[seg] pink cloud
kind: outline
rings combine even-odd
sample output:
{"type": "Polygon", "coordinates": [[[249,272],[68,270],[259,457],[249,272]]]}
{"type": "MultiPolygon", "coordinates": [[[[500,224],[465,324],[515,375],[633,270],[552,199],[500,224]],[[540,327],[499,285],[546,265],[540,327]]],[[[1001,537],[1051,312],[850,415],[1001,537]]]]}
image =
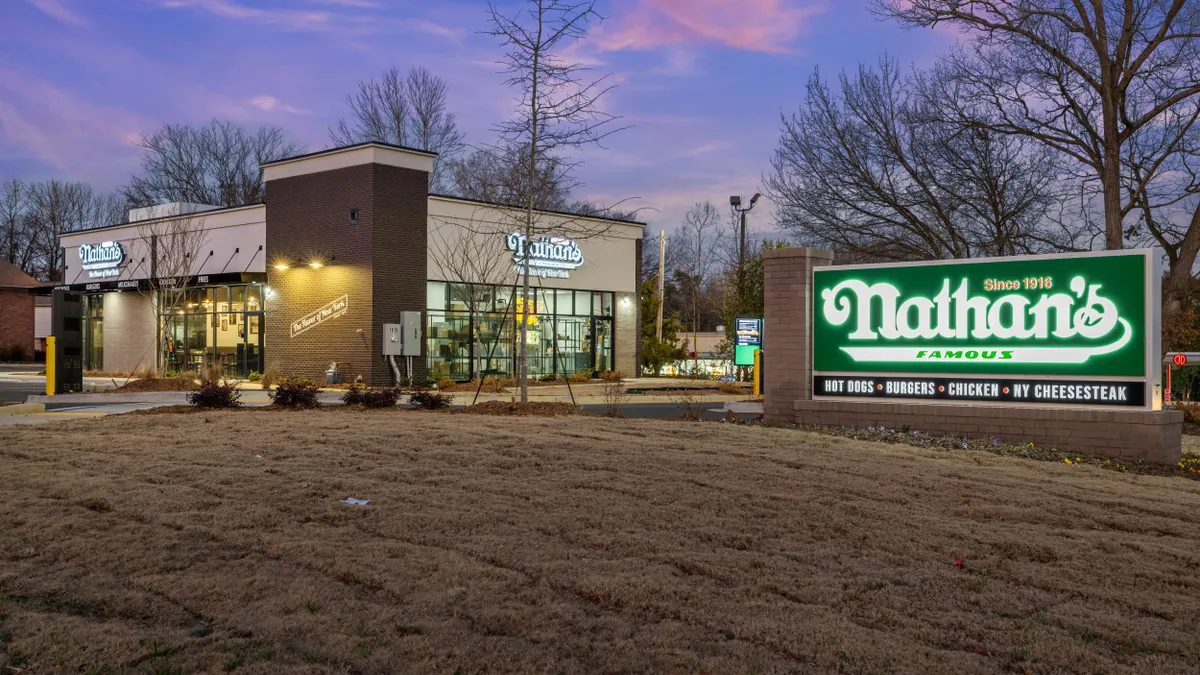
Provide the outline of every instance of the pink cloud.
{"type": "Polygon", "coordinates": [[[36,8],[45,14],[61,22],[76,25],[86,25],[87,21],[81,16],[68,8],[59,0],[26,0],[36,8]]]}
{"type": "Polygon", "coordinates": [[[139,151],[132,143],[149,124],[139,116],[117,109],[92,104],[38,78],[27,76],[12,70],[0,68],[0,151],[9,156],[25,156],[35,158],[75,179],[95,180],[100,188],[115,187],[114,180],[124,180],[137,165],[139,151]]]}
{"type": "Polygon", "coordinates": [[[286,104],[279,100],[277,97],[269,95],[262,95],[251,98],[248,102],[250,105],[266,112],[280,111],[292,114],[304,115],[309,113],[309,111],[286,104]]]}
{"type": "Polygon", "coordinates": [[[789,52],[789,43],[803,33],[808,19],[826,11],[826,0],[632,0],[636,4],[596,31],[594,37],[602,49],[613,51],[626,49],[641,50],[690,43],[712,43],[743,50],[774,52],[789,52]]]}
{"type": "Polygon", "coordinates": [[[189,8],[196,8],[224,18],[247,21],[297,30],[316,31],[321,32],[334,30],[333,17],[329,12],[321,11],[263,9],[239,3],[232,0],[161,0],[161,6],[172,9],[189,8]]]}

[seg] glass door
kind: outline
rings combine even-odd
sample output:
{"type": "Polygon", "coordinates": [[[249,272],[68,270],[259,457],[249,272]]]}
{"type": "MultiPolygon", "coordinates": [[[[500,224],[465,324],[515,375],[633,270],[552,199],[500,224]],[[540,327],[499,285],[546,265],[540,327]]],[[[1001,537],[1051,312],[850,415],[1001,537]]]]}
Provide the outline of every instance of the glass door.
{"type": "Polygon", "coordinates": [[[244,320],[240,325],[244,334],[244,339],[238,346],[237,364],[239,377],[246,378],[252,372],[263,373],[263,367],[262,359],[264,339],[264,321],[262,312],[245,312],[244,320]]]}
{"type": "Polygon", "coordinates": [[[612,324],[611,319],[596,318],[592,320],[593,324],[592,336],[591,355],[594,371],[599,372],[612,370],[612,324]]]}

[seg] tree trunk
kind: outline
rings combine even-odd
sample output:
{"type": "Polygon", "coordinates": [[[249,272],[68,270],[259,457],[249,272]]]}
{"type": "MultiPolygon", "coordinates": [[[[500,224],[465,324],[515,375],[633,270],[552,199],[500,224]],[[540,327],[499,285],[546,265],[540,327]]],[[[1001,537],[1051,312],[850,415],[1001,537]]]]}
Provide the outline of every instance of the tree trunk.
{"type": "MultiPolygon", "coordinates": [[[[1174,261],[1167,275],[1163,291],[1162,326],[1173,327],[1179,313],[1182,309],[1182,303],[1190,291],[1193,280],[1192,270],[1200,249],[1200,206],[1197,206],[1192,215],[1187,232],[1179,247],[1174,261]]],[[[1161,348],[1166,351],[1183,345],[1173,345],[1164,343],[1161,348]]]]}

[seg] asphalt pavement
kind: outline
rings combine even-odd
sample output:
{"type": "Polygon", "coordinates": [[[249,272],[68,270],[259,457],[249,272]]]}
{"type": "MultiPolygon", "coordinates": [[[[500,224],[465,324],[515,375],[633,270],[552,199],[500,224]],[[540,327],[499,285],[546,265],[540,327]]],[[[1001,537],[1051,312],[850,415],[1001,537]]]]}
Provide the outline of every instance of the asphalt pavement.
{"type": "Polygon", "coordinates": [[[45,379],[35,375],[44,368],[44,364],[0,364],[0,402],[13,403],[24,403],[29,395],[45,394],[45,379]]]}

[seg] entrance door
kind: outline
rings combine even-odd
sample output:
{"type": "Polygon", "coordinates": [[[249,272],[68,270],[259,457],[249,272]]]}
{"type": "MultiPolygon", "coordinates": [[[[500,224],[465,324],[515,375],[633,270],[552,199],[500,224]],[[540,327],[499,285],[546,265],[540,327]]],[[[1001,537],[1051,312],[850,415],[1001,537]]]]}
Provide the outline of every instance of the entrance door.
{"type": "Polygon", "coordinates": [[[238,345],[237,364],[239,377],[246,378],[252,372],[263,373],[262,357],[264,340],[264,321],[262,312],[245,312],[242,327],[243,339],[238,345]]]}
{"type": "Polygon", "coordinates": [[[591,354],[592,366],[596,372],[608,371],[613,369],[612,360],[612,326],[611,319],[604,319],[598,318],[593,320],[591,354]]]}

